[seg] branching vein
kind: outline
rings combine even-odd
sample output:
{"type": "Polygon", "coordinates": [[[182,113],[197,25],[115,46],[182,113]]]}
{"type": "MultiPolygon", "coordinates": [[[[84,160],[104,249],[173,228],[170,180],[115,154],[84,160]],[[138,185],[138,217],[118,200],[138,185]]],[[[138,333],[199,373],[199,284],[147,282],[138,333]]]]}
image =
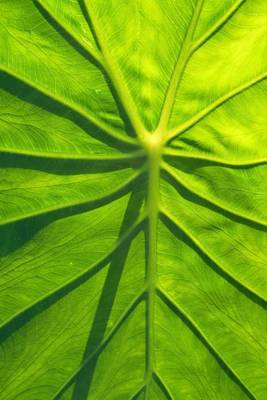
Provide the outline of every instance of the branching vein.
{"type": "Polygon", "coordinates": [[[168,307],[174,309],[178,316],[182,316],[187,323],[187,325],[193,332],[195,334],[197,333],[196,337],[200,337],[202,342],[206,347],[209,351],[212,356],[215,357],[216,361],[223,365],[230,375],[240,387],[249,399],[256,400],[256,398],[254,395],[245,384],[240,377],[231,366],[224,358],[218,350],[214,346],[209,339],[201,329],[190,316],[182,307],[182,306],[177,304],[177,302],[172,299],[162,288],[158,288],[158,293],[160,297],[168,307]]]}
{"type": "Polygon", "coordinates": [[[130,304],[123,313],[119,319],[110,331],[109,333],[103,340],[95,349],[84,361],[82,365],[77,369],[63,386],[62,386],[52,400],[57,400],[61,399],[62,394],[67,390],[76,379],[79,374],[86,368],[88,368],[88,366],[94,357],[98,356],[104,349],[120,328],[122,325],[129,317],[134,311],[140,302],[143,300],[145,292],[143,288],[139,294],[134,298],[130,304]]]}
{"type": "Polygon", "coordinates": [[[188,62],[191,56],[192,42],[193,37],[200,15],[204,0],[198,0],[198,4],[195,8],[193,15],[179,55],[174,69],[173,73],[165,99],[160,118],[157,130],[166,132],[165,131],[167,128],[169,120],[173,107],[175,100],[176,94],[182,79],[185,70],[188,62]]]}
{"type": "Polygon", "coordinates": [[[124,235],[120,237],[118,241],[105,256],[92,265],[88,267],[81,273],[73,277],[55,290],[48,293],[14,315],[0,326],[0,334],[2,340],[13,332],[30,319],[34,317],[34,310],[40,313],[40,308],[47,308],[58,301],[68,293],[72,291],[107,266],[110,258],[114,253],[118,251],[123,244],[137,233],[145,220],[146,216],[143,216],[130,227],[124,235]]]}
{"type": "Polygon", "coordinates": [[[252,167],[254,166],[267,164],[267,160],[266,158],[262,158],[246,160],[239,162],[231,160],[225,160],[221,158],[214,157],[210,157],[207,155],[200,155],[192,153],[183,153],[182,151],[166,147],[164,150],[164,155],[167,156],[177,158],[192,159],[201,161],[205,161],[216,164],[222,165],[231,168],[241,168],[252,167]]]}
{"type": "Polygon", "coordinates": [[[58,21],[50,11],[46,4],[43,0],[33,0],[38,4],[48,13],[51,18],[55,20],[57,24],[63,28],[80,46],[98,63],[99,63],[101,66],[103,62],[101,53],[95,49],[91,46],[86,46],[84,42],[81,39],[79,35],[69,29],[67,25],[62,21],[58,21]]]}
{"type": "Polygon", "coordinates": [[[112,129],[109,125],[103,122],[96,118],[93,114],[89,114],[76,104],[69,102],[62,96],[57,93],[52,93],[43,87],[42,87],[36,82],[34,82],[26,77],[20,75],[10,67],[6,68],[5,66],[1,65],[0,67],[0,71],[4,72],[13,77],[24,83],[30,87],[36,90],[44,95],[60,104],[89,121],[113,138],[119,141],[128,145],[132,145],[136,146],[136,140],[126,135],[121,135],[116,131],[112,129]]]}
{"type": "Polygon", "coordinates": [[[259,83],[267,78],[267,72],[264,72],[249,81],[235,88],[229,92],[219,98],[215,101],[208,105],[208,106],[184,123],[176,127],[171,129],[167,134],[167,142],[174,138],[178,137],[190,128],[191,128],[204,118],[221,106],[236,96],[252,87],[253,86],[259,83]]]}
{"type": "Polygon", "coordinates": [[[103,65],[108,75],[116,90],[120,97],[120,99],[131,123],[135,130],[135,132],[141,143],[148,134],[139,116],[139,114],[134,101],[129,90],[122,77],[118,67],[115,62],[110,55],[109,52],[104,35],[103,36],[100,27],[99,29],[97,16],[95,13],[93,4],[89,7],[86,1],[84,1],[85,9],[86,9],[94,30],[95,35],[101,51],[103,58],[103,65]]]}
{"type": "Polygon", "coordinates": [[[266,221],[251,217],[251,216],[236,210],[232,208],[227,207],[220,202],[219,202],[212,198],[208,195],[205,195],[198,191],[197,192],[188,185],[183,179],[173,172],[172,168],[170,168],[168,164],[164,162],[163,161],[162,166],[166,173],[171,176],[171,178],[183,187],[194,195],[204,200],[218,208],[237,217],[251,222],[255,224],[258,224],[262,226],[267,227],[267,223],[266,221]]]}
{"type": "Polygon", "coordinates": [[[223,266],[221,264],[207,249],[203,247],[199,240],[192,235],[187,228],[186,228],[172,216],[161,206],[160,212],[163,217],[163,223],[164,221],[164,216],[172,224],[177,227],[177,229],[183,232],[186,237],[199,249],[200,253],[204,255],[226,276],[230,278],[230,281],[235,283],[238,287],[242,287],[246,293],[250,293],[253,298],[257,298],[261,304],[267,304],[267,298],[263,295],[249,286],[245,283],[240,281],[230,272],[223,266]]]}
{"type": "MultiPolygon", "coordinates": [[[[111,199],[119,195],[131,185],[140,175],[144,173],[146,167],[144,167],[141,169],[126,181],[122,183],[119,187],[103,196],[90,200],[85,199],[77,201],[67,202],[64,204],[58,204],[48,207],[42,209],[38,209],[34,211],[30,211],[27,213],[15,216],[0,219],[0,226],[30,218],[40,215],[43,215],[51,212],[71,208],[69,207],[86,206],[91,206],[111,201],[111,199]]],[[[25,190],[27,188],[21,188],[25,190]]]]}

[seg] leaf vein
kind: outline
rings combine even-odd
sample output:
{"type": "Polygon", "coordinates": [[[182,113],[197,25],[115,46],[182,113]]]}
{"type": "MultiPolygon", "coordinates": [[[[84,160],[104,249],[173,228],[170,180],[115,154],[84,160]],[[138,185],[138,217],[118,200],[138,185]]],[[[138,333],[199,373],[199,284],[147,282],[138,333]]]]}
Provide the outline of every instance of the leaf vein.
{"type": "Polygon", "coordinates": [[[165,222],[164,219],[165,219],[175,226],[187,236],[192,243],[198,248],[200,252],[204,255],[217,267],[219,271],[221,271],[224,276],[228,277],[232,284],[235,284],[237,288],[241,287],[245,293],[249,293],[252,297],[252,298],[257,299],[258,302],[265,306],[267,305],[267,299],[261,294],[254,290],[254,289],[243,282],[241,282],[230,272],[215,259],[206,248],[204,248],[200,242],[195,238],[193,236],[186,228],[176,221],[176,219],[169,214],[166,210],[161,207],[160,213],[163,218],[163,222],[165,222]]]}
{"type": "Polygon", "coordinates": [[[201,111],[196,114],[186,122],[176,127],[171,129],[167,134],[167,142],[174,138],[176,138],[183,134],[186,131],[191,128],[195,125],[200,121],[216,110],[229,101],[233,98],[244,92],[267,78],[267,72],[263,72],[263,73],[257,76],[244,84],[237,87],[232,90],[219,98],[201,111]]]}
{"type": "Polygon", "coordinates": [[[230,376],[235,383],[239,385],[239,386],[249,399],[256,400],[256,398],[240,377],[231,366],[224,358],[221,354],[216,348],[210,341],[206,335],[198,325],[191,317],[182,307],[182,306],[172,299],[160,286],[157,290],[159,296],[166,305],[180,317],[180,318],[201,342],[205,346],[209,352],[216,360],[218,364],[228,376],[230,376]]]}
{"type": "Polygon", "coordinates": [[[162,163],[163,168],[168,175],[177,183],[183,187],[188,191],[199,198],[220,209],[232,215],[245,220],[262,226],[267,227],[267,222],[266,222],[262,220],[253,218],[248,215],[245,214],[231,208],[225,206],[219,202],[213,199],[208,195],[203,195],[200,191],[196,191],[186,184],[184,180],[174,174],[170,167],[166,163],[162,163]]]}

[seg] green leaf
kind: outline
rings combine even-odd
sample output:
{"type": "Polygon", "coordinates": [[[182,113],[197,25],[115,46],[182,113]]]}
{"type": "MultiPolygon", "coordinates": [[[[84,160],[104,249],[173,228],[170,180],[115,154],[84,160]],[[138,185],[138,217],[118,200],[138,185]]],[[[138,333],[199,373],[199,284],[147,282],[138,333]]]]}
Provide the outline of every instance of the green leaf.
{"type": "Polygon", "coordinates": [[[266,345],[267,341],[266,290],[267,228],[267,5],[266,0],[11,0],[0,0],[0,257],[0,369],[0,400],[180,400],[246,400],[267,400],[266,345]]]}

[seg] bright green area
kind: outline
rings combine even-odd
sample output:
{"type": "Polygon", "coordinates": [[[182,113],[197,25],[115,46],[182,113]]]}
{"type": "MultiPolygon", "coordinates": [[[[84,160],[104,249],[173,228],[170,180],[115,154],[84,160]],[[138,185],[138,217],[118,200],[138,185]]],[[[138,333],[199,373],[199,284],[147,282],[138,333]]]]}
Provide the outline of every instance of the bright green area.
{"type": "Polygon", "coordinates": [[[0,400],[267,400],[267,316],[266,312],[267,280],[267,2],[262,0],[0,0],[0,343],[0,400]]]}

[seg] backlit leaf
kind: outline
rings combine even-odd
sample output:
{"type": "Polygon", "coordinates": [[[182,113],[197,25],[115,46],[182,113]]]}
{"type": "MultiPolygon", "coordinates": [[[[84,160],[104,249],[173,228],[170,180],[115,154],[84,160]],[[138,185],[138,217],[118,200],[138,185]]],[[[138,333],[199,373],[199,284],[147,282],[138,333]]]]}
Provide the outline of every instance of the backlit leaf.
{"type": "Polygon", "coordinates": [[[267,318],[266,314],[267,204],[267,2],[261,0],[0,0],[0,324],[0,399],[7,400],[207,400],[267,400],[267,318]]]}

